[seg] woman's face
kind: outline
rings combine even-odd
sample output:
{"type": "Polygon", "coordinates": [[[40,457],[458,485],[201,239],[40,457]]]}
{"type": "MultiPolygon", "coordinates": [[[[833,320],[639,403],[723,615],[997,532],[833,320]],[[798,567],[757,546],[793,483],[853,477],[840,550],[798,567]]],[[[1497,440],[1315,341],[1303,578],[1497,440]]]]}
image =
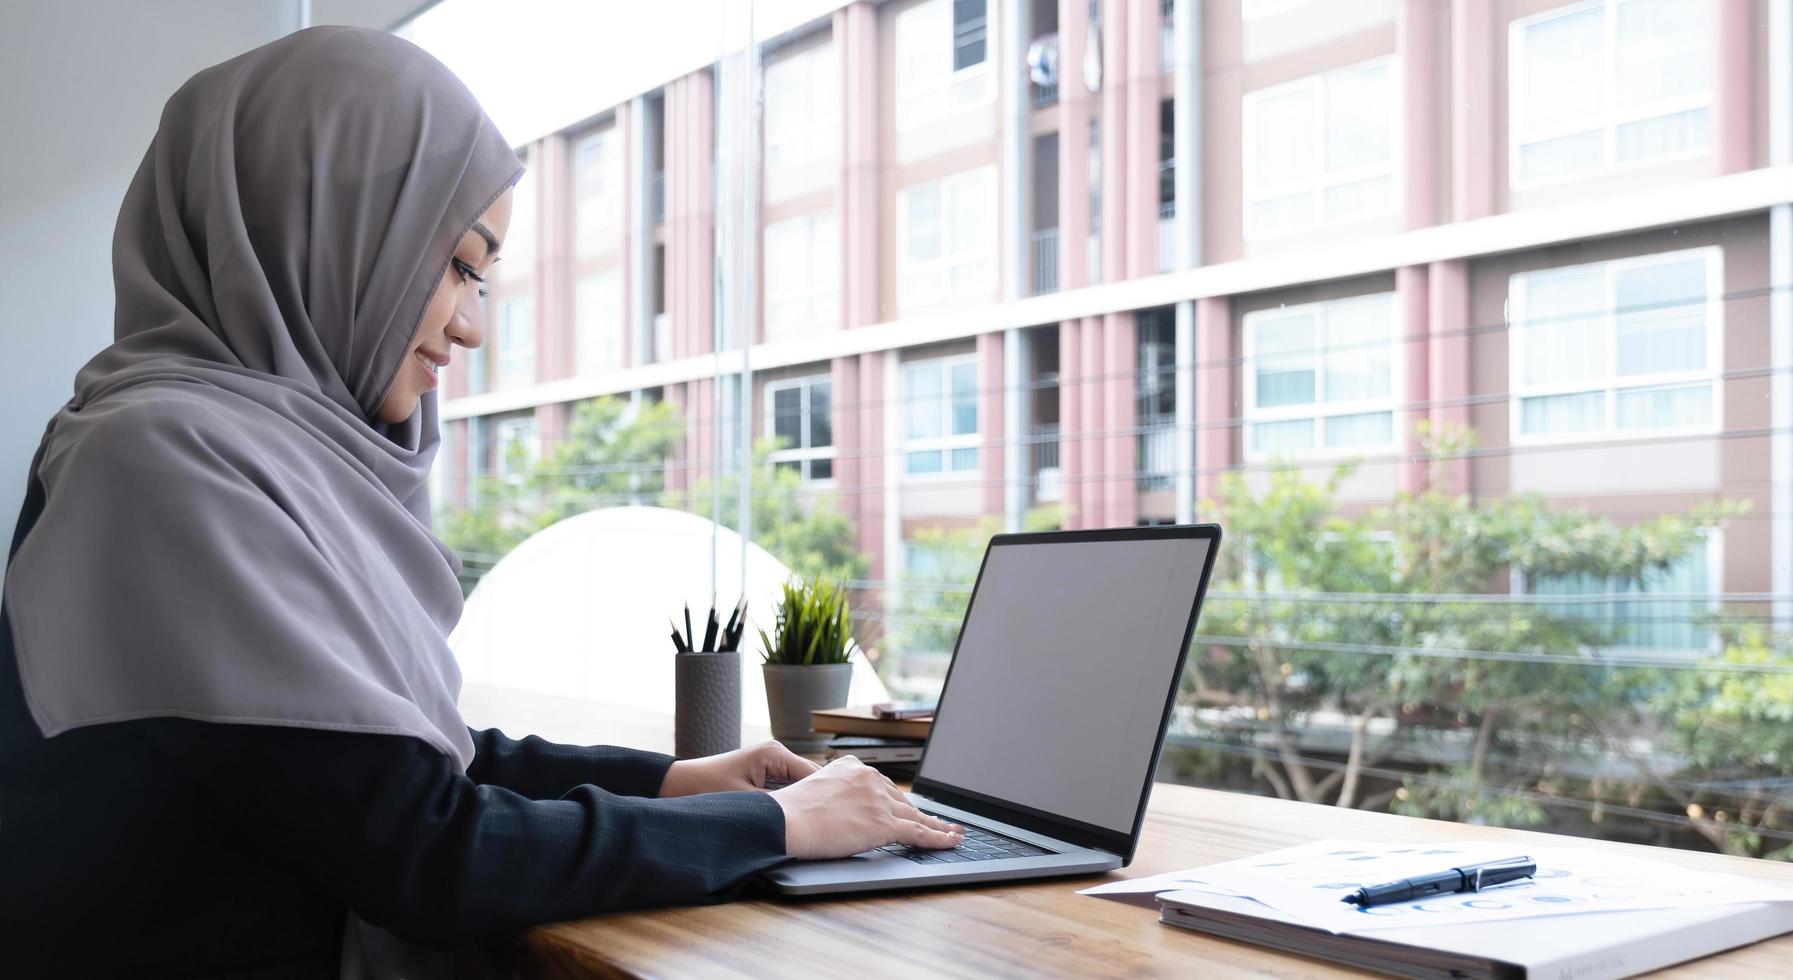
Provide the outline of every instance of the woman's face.
{"type": "Polygon", "coordinates": [[[449,363],[454,345],[475,349],[483,343],[482,283],[504,241],[511,216],[512,192],[507,189],[479,218],[457,244],[454,256],[430,299],[403,363],[377,414],[378,420],[391,424],[403,423],[416,409],[421,395],[437,386],[439,369],[449,363]]]}

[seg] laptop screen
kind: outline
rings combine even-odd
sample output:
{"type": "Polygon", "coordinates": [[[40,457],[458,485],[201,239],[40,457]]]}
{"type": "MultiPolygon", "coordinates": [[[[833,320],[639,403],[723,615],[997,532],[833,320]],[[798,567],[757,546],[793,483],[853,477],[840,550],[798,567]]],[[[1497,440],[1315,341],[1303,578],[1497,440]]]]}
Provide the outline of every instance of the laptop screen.
{"type": "Polygon", "coordinates": [[[930,781],[1122,833],[1131,833],[1154,756],[1158,734],[1212,539],[1196,537],[1143,538],[1128,540],[1054,540],[1048,537],[992,543],[966,617],[919,776],[930,781]]]}

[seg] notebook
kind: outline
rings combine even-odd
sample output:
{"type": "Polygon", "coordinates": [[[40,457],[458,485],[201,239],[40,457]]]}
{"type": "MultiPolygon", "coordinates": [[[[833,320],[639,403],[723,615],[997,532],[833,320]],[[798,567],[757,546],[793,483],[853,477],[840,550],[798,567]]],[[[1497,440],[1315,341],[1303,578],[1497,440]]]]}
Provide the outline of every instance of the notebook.
{"type": "Polygon", "coordinates": [[[932,726],[933,718],[907,719],[879,719],[869,706],[816,710],[811,712],[811,728],[818,733],[861,735],[926,740],[932,726]]]}

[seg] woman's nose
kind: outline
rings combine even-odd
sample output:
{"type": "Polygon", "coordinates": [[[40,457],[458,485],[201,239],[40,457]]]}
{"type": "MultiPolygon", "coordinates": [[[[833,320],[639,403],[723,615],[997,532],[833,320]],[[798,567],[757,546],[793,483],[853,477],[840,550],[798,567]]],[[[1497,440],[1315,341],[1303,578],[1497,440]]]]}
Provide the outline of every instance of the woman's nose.
{"type": "Polygon", "coordinates": [[[470,349],[480,348],[484,340],[482,316],[480,312],[476,309],[459,311],[451,320],[447,333],[453,342],[470,349]]]}

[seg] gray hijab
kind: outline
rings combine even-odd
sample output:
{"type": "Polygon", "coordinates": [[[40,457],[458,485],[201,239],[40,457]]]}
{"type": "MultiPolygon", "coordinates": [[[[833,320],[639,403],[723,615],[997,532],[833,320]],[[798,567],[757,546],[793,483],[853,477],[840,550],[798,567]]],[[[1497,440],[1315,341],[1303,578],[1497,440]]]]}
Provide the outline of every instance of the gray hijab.
{"type": "Polygon", "coordinates": [[[401,426],[373,421],[460,238],[522,171],[517,157],[459,80],[421,48],[384,33],[336,27],[301,31],[197,74],[167,102],[158,131],[125,196],[114,238],[115,341],[78,372],[74,396],[52,419],[31,470],[45,490],[46,507],[6,571],[5,594],[28,708],[46,737],[87,725],[154,716],[417,736],[467,766],[473,746],[456,707],[461,677],[445,641],[461,610],[457,556],[430,532],[427,475],[439,444],[433,391],[401,426]]]}

